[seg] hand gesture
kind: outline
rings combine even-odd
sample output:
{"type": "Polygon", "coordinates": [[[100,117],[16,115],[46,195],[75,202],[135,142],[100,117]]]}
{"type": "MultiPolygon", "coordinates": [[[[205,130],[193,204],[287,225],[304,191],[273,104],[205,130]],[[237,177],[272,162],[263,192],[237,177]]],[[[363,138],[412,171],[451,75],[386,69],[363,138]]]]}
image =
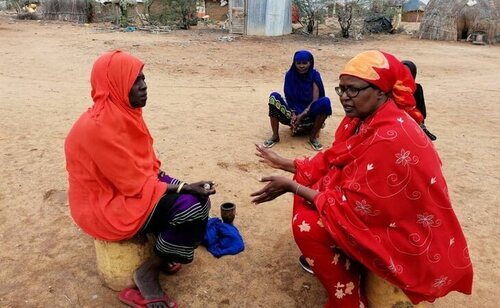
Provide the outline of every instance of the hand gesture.
{"type": "Polygon", "coordinates": [[[252,203],[258,204],[260,203],[267,202],[273,200],[283,194],[289,192],[293,185],[294,181],[284,177],[280,176],[271,176],[267,177],[263,177],[260,182],[267,182],[267,184],[261,189],[251,194],[251,196],[256,198],[252,198],[252,203]]]}
{"type": "Polygon", "coordinates": [[[215,186],[214,182],[210,181],[198,181],[200,182],[190,183],[192,184],[187,184],[183,187],[182,192],[184,192],[196,195],[203,197],[207,197],[211,195],[216,193],[215,186]]]}
{"type": "Polygon", "coordinates": [[[282,164],[282,157],[272,150],[268,148],[263,147],[262,145],[256,144],[256,151],[258,151],[254,154],[262,159],[258,161],[264,163],[275,169],[280,169],[283,167],[282,164]]]}

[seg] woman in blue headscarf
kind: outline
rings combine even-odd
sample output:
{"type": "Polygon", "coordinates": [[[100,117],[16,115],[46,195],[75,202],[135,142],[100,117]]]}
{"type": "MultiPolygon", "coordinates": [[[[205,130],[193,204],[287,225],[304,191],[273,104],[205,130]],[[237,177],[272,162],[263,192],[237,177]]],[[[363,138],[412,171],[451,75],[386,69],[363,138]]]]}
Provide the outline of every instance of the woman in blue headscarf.
{"type": "Polygon", "coordinates": [[[263,146],[269,148],[273,146],[280,141],[279,134],[279,123],[289,126],[291,126],[293,135],[300,133],[309,133],[309,143],[313,149],[319,151],[323,149],[322,144],[317,140],[321,128],[322,128],[327,117],[332,114],[330,99],[325,96],[325,92],[322,80],[318,71],[314,67],[314,57],[309,51],[301,50],[295,53],[291,67],[286,74],[285,78],[284,87],[285,99],[277,92],[270,93],[269,102],[269,114],[271,126],[273,134],[270,139],[264,141],[263,146]]]}

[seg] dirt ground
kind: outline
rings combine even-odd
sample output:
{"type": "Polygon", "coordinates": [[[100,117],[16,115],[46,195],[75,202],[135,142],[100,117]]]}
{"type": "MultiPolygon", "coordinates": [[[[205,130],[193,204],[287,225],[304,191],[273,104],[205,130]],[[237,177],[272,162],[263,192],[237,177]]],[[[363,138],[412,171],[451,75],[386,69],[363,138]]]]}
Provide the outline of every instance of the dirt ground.
{"type": "MultiPolygon", "coordinates": [[[[277,173],[259,164],[254,154],[254,144],[270,136],[267,112],[267,95],[274,90],[281,91],[284,73],[289,68],[294,51],[305,48],[313,51],[328,94],[335,103],[333,114],[319,140],[328,145],[343,113],[333,90],[341,67],[358,52],[376,48],[395,53],[401,59],[412,59],[419,67],[418,81],[424,86],[428,108],[427,127],[438,136],[436,144],[441,156],[454,207],[468,241],[475,272],[473,295],[452,294],[435,302],[434,307],[498,307],[498,284],[500,280],[498,214],[500,101],[500,46],[475,46],[468,43],[421,41],[402,35],[336,42],[326,38],[314,38],[298,35],[272,38],[236,36],[233,41],[227,40],[228,33],[222,30],[198,29],[159,34],[138,31],[130,33],[109,31],[104,25],[79,25],[68,23],[12,20],[9,15],[0,14],[0,164],[2,168],[0,187],[0,307],[121,307],[116,293],[103,286],[96,271],[93,239],[82,233],[70,219],[66,197],[67,186],[63,146],[64,138],[76,118],[91,105],[89,77],[93,61],[104,51],[117,48],[129,51],[145,61],[149,98],[144,114],[166,172],[188,181],[211,179],[218,183],[218,192],[213,198],[212,216],[218,215],[218,205],[224,201],[236,202],[238,214],[235,223],[245,240],[246,248],[242,254],[216,259],[203,248],[198,249],[193,263],[184,267],[177,275],[161,277],[164,288],[183,307],[321,307],[327,296],[315,278],[300,269],[297,260],[299,253],[290,234],[291,196],[286,196],[267,204],[256,206],[250,203],[249,194],[262,186],[256,181],[261,176],[277,173]]],[[[282,142],[275,147],[276,151],[289,157],[315,154],[306,145],[306,137],[291,138],[287,129],[281,129],[282,142]]]]}

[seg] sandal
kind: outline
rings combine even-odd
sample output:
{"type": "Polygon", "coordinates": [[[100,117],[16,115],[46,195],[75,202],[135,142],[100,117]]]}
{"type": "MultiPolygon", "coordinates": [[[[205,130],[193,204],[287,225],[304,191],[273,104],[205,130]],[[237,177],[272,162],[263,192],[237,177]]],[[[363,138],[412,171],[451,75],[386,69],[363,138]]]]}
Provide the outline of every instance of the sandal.
{"type": "Polygon", "coordinates": [[[430,139],[432,141],[434,141],[438,138],[433,134],[426,128],[425,124],[421,123],[423,124],[420,124],[420,126],[424,132],[430,139]]]}
{"type": "Polygon", "coordinates": [[[182,267],[183,266],[179,263],[175,262],[169,262],[163,266],[161,267],[162,272],[168,275],[170,275],[174,274],[179,271],[182,267]]]}
{"type": "Polygon", "coordinates": [[[323,150],[323,145],[316,139],[314,140],[309,140],[309,143],[313,150],[318,151],[319,151],[323,150]]]}
{"type": "Polygon", "coordinates": [[[148,304],[155,303],[165,303],[169,307],[175,308],[178,307],[177,303],[171,299],[166,295],[158,298],[150,299],[145,299],[142,295],[139,290],[131,288],[127,288],[123,290],[118,294],[119,300],[130,307],[139,308],[146,308],[148,304]]]}
{"type": "Polygon", "coordinates": [[[301,255],[299,258],[299,263],[303,269],[307,272],[311,274],[315,274],[314,273],[311,267],[307,261],[304,255],[301,255]]]}
{"type": "Polygon", "coordinates": [[[262,145],[263,147],[268,148],[272,148],[275,144],[279,142],[281,140],[278,138],[276,139],[269,139],[264,141],[262,145]]]}

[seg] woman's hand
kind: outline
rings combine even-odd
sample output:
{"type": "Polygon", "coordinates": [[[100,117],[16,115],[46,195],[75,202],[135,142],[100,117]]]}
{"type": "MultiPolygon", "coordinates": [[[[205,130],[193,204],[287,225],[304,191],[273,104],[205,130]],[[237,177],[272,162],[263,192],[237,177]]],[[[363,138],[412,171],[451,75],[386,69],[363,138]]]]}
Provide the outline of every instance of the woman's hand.
{"type": "Polygon", "coordinates": [[[184,185],[181,190],[181,193],[187,193],[196,195],[204,197],[207,197],[211,195],[216,193],[214,182],[210,181],[201,181],[193,183],[184,185]]]}
{"type": "Polygon", "coordinates": [[[282,157],[272,150],[268,148],[263,147],[262,145],[256,144],[256,156],[260,157],[259,162],[265,163],[266,164],[275,169],[282,169],[283,165],[282,166],[283,157],[282,157]]]}
{"type": "Polygon", "coordinates": [[[256,198],[252,198],[252,203],[258,204],[261,203],[271,201],[285,193],[290,192],[295,182],[285,177],[279,176],[272,176],[268,177],[263,177],[260,182],[267,182],[267,184],[261,189],[251,194],[251,196],[256,198]]]}
{"type": "Polygon", "coordinates": [[[296,115],[295,112],[292,116],[291,121],[291,126],[292,132],[293,134],[297,133],[298,129],[298,125],[299,125],[301,120],[300,115],[296,115]]]}
{"type": "Polygon", "coordinates": [[[292,131],[294,134],[298,132],[300,123],[301,123],[304,118],[307,114],[308,112],[308,108],[301,113],[302,114],[297,115],[293,115],[292,118],[291,123],[292,131]]]}
{"type": "Polygon", "coordinates": [[[292,112],[291,120],[291,124],[292,128],[294,127],[297,120],[297,114],[294,112],[292,112]]]}
{"type": "Polygon", "coordinates": [[[256,156],[260,157],[259,161],[266,164],[275,169],[279,169],[293,173],[295,173],[295,168],[294,161],[290,159],[285,158],[279,155],[271,149],[263,147],[264,146],[255,143],[256,149],[256,156]]]}

